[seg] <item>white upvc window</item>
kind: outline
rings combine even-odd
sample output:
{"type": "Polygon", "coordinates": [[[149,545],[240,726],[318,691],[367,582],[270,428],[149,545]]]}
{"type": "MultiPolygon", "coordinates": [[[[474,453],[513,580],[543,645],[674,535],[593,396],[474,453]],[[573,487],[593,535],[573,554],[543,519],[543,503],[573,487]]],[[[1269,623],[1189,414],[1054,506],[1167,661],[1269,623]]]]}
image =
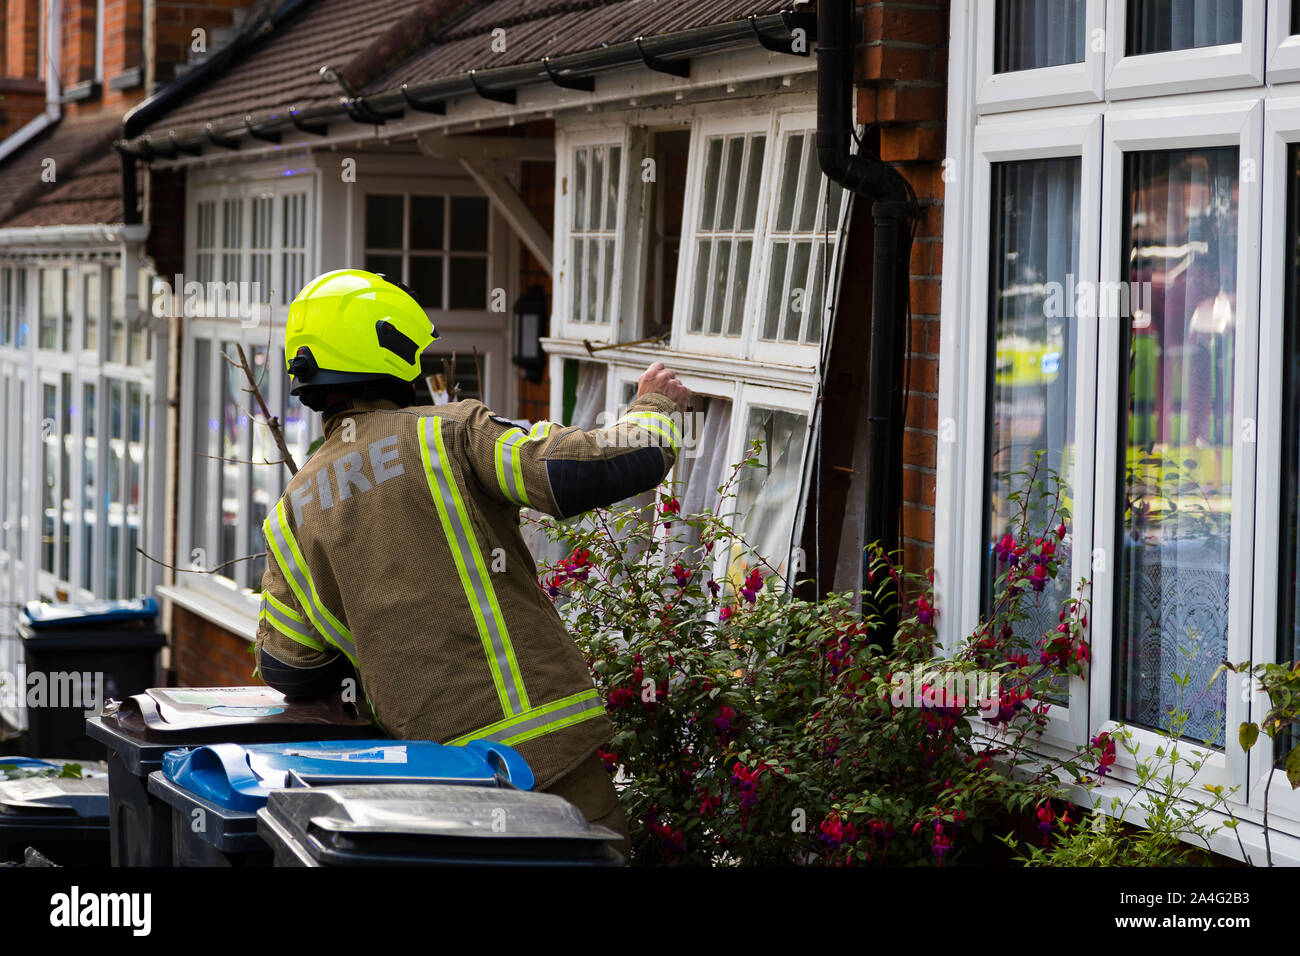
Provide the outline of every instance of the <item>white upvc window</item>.
{"type": "MultiPolygon", "coordinates": [[[[77,600],[137,597],[147,589],[151,573],[139,551],[152,548],[149,499],[159,432],[153,402],[152,334],[143,324],[126,323],[122,267],[115,256],[94,256],[76,260],[43,259],[38,265],[16,264],[0,271],[0,282],[9,285],[12,331],[8,349],[0,346],[0,360],[7,382],[0,397],[14,453],[0,462],[0,483],[3,487],[5,591],[13,597],[77,600]],[[12,349],[14,341],[43,319],[45,348],[12,349]],[[29,301],[25,290],[31,284],[42,290],[44,302],[29,301]]],[[[151,276],[145,268],[131,271],[137,301],[147,307],[151,276]]]]}
{"type": "Polygon", "coordinates": [[[976,5],[978,47],[975,51],[978,109],[982,112],[1014,110],[1034,106],[1053,106],[1100,101],[1104,96],[1106,35],[1104,27],[1105,0],[993,0],[976,5]]]}
{"type": "Polygon", "coordinates": [[[559,245],[553,311],[556,320],[552,334],[608,342],[614,334],[622,302],[623,261],[625,242],[626,197],[629,164],[626,127],[557,135],[557,168],[556,231],[565,241],[559,245]]]}
{"type": "MultiPolygon", "coordinates": [[[[1294,80],[1291,0],[1267,4],[1268,71],[1264,69],[1266,3],[1219,0],[1193,4],[1106,0],[1106,101],[1027,98],[992,108],[952,83],[949,148],[959,171],[946,196],[945,246],[963,253],[945,258],[939,417],[954,439],[940,442],[937,509],[954,519],[936,544],[941,633],[949,646],[971,632],[985,608],[990,548],[1007,461],[1041,449],[1069,485],[1068,579],[1091,581],[1089,672],[1053,700],[1044,754],[1123,724],[1133,732],[1142,758],[1152,756],[1173,709],[1188,712],[1183,754],[1207,757],[1195,784],[1237,787],[1231,804],[1241,817],[1259,823],[1264,785],[1274,771],[1267,739],[1246,755],[1236,742],[1239,723],[1262,718],[1267,701],[1235,676],[1212,678],[1221,660],[1285,661],[1297,658],[1295,501],[1300,500],[1300,369],[1295,334],[1297,224],[1300,220],[1300,98],[1270,84],[1294,80]],[[1050,285],[1065,286],[1057,305],[1080,307],[1066,282],[1089,291],[1091,309],[1055,326],[1044,303],[1050,285]],[[1062,210],[1067,184],[1077,198],[1077,222],[1062,210]]],[[[954,4],[954,76],[980,77],[994,54],[983,3],[954,4]]],[[[1278,780],[1270,799],[1270,826],[1300,835],[1300,802],[1278,780]]],[[[1135,760],[1121,751],[1114,776],[1130,785],[1137,782],[1135,760]]]]}
{"type": "MultiPolygon", "coordinates": [[[[1031,616],[1017,634],[1030,649],[1036,632],[1051,631],[1061,604],[1091,572],[1088,561],[1077,558],[1092,554],[1090,513],[1093,473],[1095,377],[1097,317],[1076,314],[1074,289],[1096,281],[1099,223],[1094,213],[1099,204],[1101,119],[1086,116],[1052,121],[999,119],[976,129],[972,190],[983,199],[973,211],[968,355],[983,357],[968,366],[966,408],[984,410],[967,418],[965,438],[969,448],[982,450],[986,461],[979,479],[970,481],[960,553],[979,557],[954,598],[961,633],[968,635],[991,609],[994,582],[1003,568],[994,558],[991,543],[1011,529],[1013,508],[1007,496],[1025,489],[1024,473],[1033,465],[1035,451],[1046,451],[1044,465],[1060,475],[1073,510],[1072,531],[1060,550],[1067,555],[1056,587],[1027,599],[1031,616]],[[1052,294],[1060,307],[1047,307],[1052,294]]],[[[1078,744],[1087,742],[1087,686],[1077,678],[1048,698],[1048,739],[1078,744]]]]}
{"type": "Polygon", "coordinates": [[[1267,0],[1267,79],[1272,83],[1294,82],[1300,79],[1300,7],[1292,0],[1267,0]]]}
{"type": "Polygon", "coordinates": [[[1165,0],[1107,0],[1106,23],[1106,88],[1109,98],[1116,99],[1255,86],[1263,82],[1265,3],[1260,0],[1201,0],[1195,3],[1170,3],[1165,0]]]}
{"type": "Polygon", "coordinates": [[[182,399],[179,486],[188,490],[180,502],[178,517],[178,568],[177,589],[212,598],[226,607],[243,607],[231,589],[259,589],[265,564],[262,524],[290,477],[240,367],[237,346],[242,346],[271,414],[280,419],[287,444],[300,465],[320,424],[289,392],[283,345],[288,306],[316,268],[315,177],[299,175],[285,182],[261,179],[200,185],[192,192],[187,273],[203,284],[203,297],[183,300],[187,315],[181,361],[182,399]]]}

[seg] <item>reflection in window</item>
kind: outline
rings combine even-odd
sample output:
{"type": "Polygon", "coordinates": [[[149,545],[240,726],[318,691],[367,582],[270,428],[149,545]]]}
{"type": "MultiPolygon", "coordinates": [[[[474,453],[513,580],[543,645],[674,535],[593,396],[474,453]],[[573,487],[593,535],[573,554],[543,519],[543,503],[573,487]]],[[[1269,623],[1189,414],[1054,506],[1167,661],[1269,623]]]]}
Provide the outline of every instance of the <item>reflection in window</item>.
{"type": "MultiPolygon", "coordinates": [[[[1300,659],[1300,590],[1297,586],[1297,573],[1300,569],[1300,328],[1297,324],[1300,320],[1300,145],[1291,144],[1288,148],[1286,256],[1288,280],[1285,285],[1284,335],[1285,339],[1283,435],[1282,509],[1283,519],[1279,568],[1280,592],[1276,662],[1294,662],[1300,659]]],[[[1278,758],[1283,760],[1300,741],[1293,728],[1279,744],[1278,758]]],[[[1293,13],[1293,24],[1300,24],[1300,18],[1293,13]]]]}
{"type": "Polygon", "coordinates": [[[121,266],[113,266],[110,270],[110,294],[109,311],[110,323],[108,361],[122,363],[125,357],[124,351],[126,334],[123,295],[123,275],[121,266]]]}
{"type": "Polygon", "coordinates": [[[102,304],[102,270],[98,267],[93,267],[83,275],[83,313],[84,319],[82,348],[86,350],[97,350],[99,343],[99,329],[103,313],[102,304]]]}
{"type": "Polygon", "coordinates": [[[620,146],[611,144],[579,147],[574,151],[570,216],[571,255],[570,268],[570,315],[572,321],[608,325],[612,319],[618,208],[621,181],[622,151],[620,146]]]}
{"type": "MultiPolygon", "coordinates": [[[[245,554],[254,555],[266,551],[262,525],[278,496],[277,472],[286,466],[278,463],[282,457],[267,426],[255,422],[252,426],[251,488],[252,492],[249,517],[246,523],[247,537],[245,554]]],[[[272,392],[269,376],[279,370],[269,370],[267,366],[267,348],[263,345],[246,350],[255,378],[264,394],[272,392]]],[[[265,566],[265,555],[247,561],[249,585],[255,586],[261,581],[265,566]]]]}
{"type": "Polygon", "coordinates": [[[997,0],[994,69],[998,73],[1035,69],[1081,62],[1085,59],[1086,0],[997,0]]]}
{"type": "Polygon", "coordinates": [[[1126,55],[1131,56],[1236,43],[1242,41],[1242,0],[1127,0],[1126,55]]]}
{"type": "Polygon", "coordinates": [[[56,501],[59,440],[55,425],[57,421],[57,387],[53,384],[42,384],[42,416],[41,429],[43,452],[43,469],[41,569],[52,574],[54,570],[56,526],[56,501]]]}
{"type": "Polygon", "coordinates": [[[127,426],[127,473],[125,506],[126,518],[126,546],[124,558],[126,574],[124,597],[134,597],[139,595],[141,556],[138,551],[141,539],[143,477],[146,465],[143,432],[145,409],[145,399],[140,386],[134,382],[128,385],[127,426]]]}
{"type": "MultiPolygon", "coordinates": [[[[1028,531],[1040,534],[1061,520],[1053,499],[1045,499],[1032,491],[1029,481],[1055,475],[1061,483],[1061,507],[1068,508],[1071,496],[1068,484],[1074,456],[1074,399],[1077,326],[1074,303],[1066,300],[1066,289],[1073,290],[1079,266],[1081,162],[1077,157],[1002,163],[994,166],[991,223],[988,449],[986,481],[985,542],[982,583],[984,612],[991,613],[998,577],[1010,569],[996,558],[995,546],[1006,534],[1017,534],[1022,508],[1028,505],[1028,531]]],[[[1021,608],[1027,617],[1012,624],[1019,643],[1036,657],[1043,636],[1052,631],[1071,586],[1068,538],[1057,546],[1061,562],[1057,578],[1040,592],[1026,592],[1021,608]]],[[[1043,694],[1050,699],[1063,700],[1065,684],[1043,694]]]]}
{"type": "MultiPolygon", "coordinates": [[[[752,450],[748,443],[761,438],[763,445],[757,456],[758,465],[742,468],[736,487],[737,531],[749,549],[785,575],[787,570],[796,511],[799,503],[803,452],[808,421],[803,414],[752,406],[746,418],[744,455],[748,456],[752,450]]],[[[742,553],[734,553],[729,571],[733,579],[747,566],[752,567],[752,558],[742,553]]]]}
{"type": "Polygon", "coordinates": [[[57,347],[57,342],[61,311],[62,279],[61,270],[51,268],[39,270],[39,286],[38,349],[53,349],[57,347]]]}
{"type": "Polygon", "coordinates": [[[1129,153],[1125,159],[1124,264],[1130,283],[1151,283],[1142,305],[1124,316],[1125,412],[1118,477],[1120,514],[1118,622],[1114,682],[1114,718],[1149,727],[1166,728],[1173,707],[1190,713],[1183,735],[1208,743],[1223,743],[1225,684],[1209,680],[1227,651],[1236,301],[1238,149],[1224,148],[1129,153]],[[1185,692],[1178,687],[1176,675],[1191,675],[1185,692]]]}
{"type": "Polygon", "coordinates": [[[822,173],[816,153],[815,135],[811,131],[792,134],[786,137],[776,212],[768,230],[771,255],[761,339],[797,343],[820,342],[829,262],[836,244],[840,220],[848,194],[822,173]]]}
{"type": "Polygon", "coordinates": [[[83,549],[81,587],[92,591],[96,533],[96,473],[97,449],[96,426],[96,386],[92,384],[83,384],[81,415],[84,429],[83,456],[82,528],[83,549]]]}
{"type": "MultiPolygon", "coordinates": [[[[244,408],[246,382],[242,370],[235,364],[222,359],[220,367],[222,385],[221,426],[219,441],[220,450],[218,499],[222,508],[219,532],[220,536],[217,563],[221,564],[239,558],[237,530],[240,522],[241,487],[240,479],[244,432],[248,428],[249,420],[244,408]]],[[[220,346],[227,356],[238,357],[234,342],[225,342],[220,346]]],[[[228,570],[226,575],[234,577],[237,570],[228,570]]]]}
{"type": "Polygon", "coordinates": [[[60,378],[60,409],[59,428],[60,460],[60,497],[61,509],[59,558],[57,575],[60,580],[68,582],[71,578],[70,556],[74,511],[71,489],[71,464],[75,438],[72,429],[72,378],[70,373],[63,373],[60,378]]]}
{"type": "Polygon", "coordinates": [[[306,282],[305,273],[307,237],[307,197],[305,192],[286,193],[281,197],[282,207],[282,231],[281,254],[282,275],[281,304],[289,304],[295,298],[306,282]]]}
{"type": "Polygon", "coordinates": [[[733,337],[741,335],[766,141],[762,134],[709,137],[705,144],[705,170],[702,182],[701,210],[696,229],[696,256],[692,283],[690,332],[733,337]]]}
{"type": "Polygon", "coordinates": [[[209,539],[209,516],[212,505],[209,495],[210,456],[217,454],[214,441],[218,428],[211,409],[212,363],[212,342],[208,339],[195,339],[194,346],[193,376],[190,386],[194,395],[193,418],[191,425],[194,444],[194,456],[188,468],[182,471],[191,475],[191,549],[201,549],[205,555],[188,555],[187,560],[197,560],[201,567],[208,568],[214,563],[207,555],[211,555],[212,543],[209,539]]]}
{"type": "Polygon", "coordinates": [[[119,380],[109,380],[109,452],[107,464],[107,484],[106,495],[108,540],[107,544],[105,586],[107,595],[114,597],[119,596],[122,579],[121,555],[125,514],[123,503],[123,476],[126,451],[125,443],[123,383],[119,380]]]}

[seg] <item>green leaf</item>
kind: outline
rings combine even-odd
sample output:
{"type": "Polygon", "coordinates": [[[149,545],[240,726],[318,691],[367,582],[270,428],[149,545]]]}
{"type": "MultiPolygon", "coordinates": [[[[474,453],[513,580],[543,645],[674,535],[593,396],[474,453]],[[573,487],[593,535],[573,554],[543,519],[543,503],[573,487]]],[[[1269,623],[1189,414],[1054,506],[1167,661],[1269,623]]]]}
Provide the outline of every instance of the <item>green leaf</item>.
{"type": "Polygon", "coordinates": [[[1253,722],[1244,722],[1240,725],[1239,734],[1239,740],[1243,750],[1248,751],[1252,748],[1259,736],[1259,726],[1253,722]]]}
{"type": "Polygon", "coordinates": [[[1285,765],[1286,774],[1293,789],[1300,787],[1300,747],[1297,747],[1288,754],[1285,765]]]}

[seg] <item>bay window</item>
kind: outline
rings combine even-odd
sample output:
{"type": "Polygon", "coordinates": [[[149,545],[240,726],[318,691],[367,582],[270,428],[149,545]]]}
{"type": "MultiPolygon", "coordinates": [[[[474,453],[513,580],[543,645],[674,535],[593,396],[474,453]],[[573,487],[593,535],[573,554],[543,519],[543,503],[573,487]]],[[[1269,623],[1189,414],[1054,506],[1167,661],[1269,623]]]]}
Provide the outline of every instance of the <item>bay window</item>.
{"type": "MultiPolygon", "coordinates": [[[[942,639],[952,647],[987,614],[999,565],[992,548],[1011,520],[1006,502],[1035,460],[1061,477],[1068,516],[1061,581],[1016,628],[1027,642],[1042,640],[1066,595],[1088,584],[1091,661],[1086,676],[1043,692],[1051,718],[1040,748],[1074,747],[1121,725],[1131,730],[1141,758],[1154,752],[1181,713],[1186,752],[1204,759],[1196,784],[1237,788],[1231,804],[1255,823],[1276,757],[1263,742],[1247,753],[1235,742],[1241,722],[1261,719],[1269,702],[1243,679],[1216,673],[1222,661],[1288,661],[1300,654],[1296,570],[1300,563],[1300,349],[1295,335],[1300,207],[1300,90],[1282,84],[1300,80],[1300,15],[1291,0],[1178,2],[1163,0],[1004,0],[954,7],[954,51],[969,40],[974,55],[957,64],[975,83],[972,94],[951,86],[950,147],[959,173],[946,199],[945,245],[972,253],[945,257],[940,418],[956,425],[952,444],[941,442],[937,510],[955,517],[936,542],[942,639]],[[1045,15],[1069,36],[1042,34],[1045,15]],[[980,495],[971,495],[969,474],[983,474],[980,495]],[[1105,71],[1086,80],[1097,55],[1104,56],[1105,71]]],[[[1300,836],[1300,799],[1274,786],[1270,825],[1300,836]]],[[[1121,753],[1115,776],[1136,785],[1135,759],[1121,753]]]]}

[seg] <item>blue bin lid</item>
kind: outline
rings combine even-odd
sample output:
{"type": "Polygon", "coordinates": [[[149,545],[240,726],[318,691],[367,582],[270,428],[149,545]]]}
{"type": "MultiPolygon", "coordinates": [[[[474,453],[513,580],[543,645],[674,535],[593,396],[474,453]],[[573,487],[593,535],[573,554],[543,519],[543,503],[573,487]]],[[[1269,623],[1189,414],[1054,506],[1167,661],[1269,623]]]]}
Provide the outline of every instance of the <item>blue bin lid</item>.
{"type": "Polygon", "coordinates": [[[158,616],[158,605],[155,599],[146,596],[129,600],[99,600],[74,604],[50,603],[35,601],[26,604],[20,616],[20,623],[26,624],[33,629],[52,628],[65,628],[97,623],[115,623],[134,620],[153,620],[158,616]]]}
{"type": "Polygon", "coordinates": [[[252,812],[264,806],[271,791],[287,787],[291,771],[306,783],[376,782],[473,783],[494,786],[499,774],[518,790],[530,790],[535,781],[527,762],[512,748],[490,741],[474,740],[463,746],[447,746],[428,741],[407,741],[388,739],[364,739],[245,745],[225,743],[171,751],[163,756],[162,774],[170,781],[215,804],[228,809],[252,812]]]}

